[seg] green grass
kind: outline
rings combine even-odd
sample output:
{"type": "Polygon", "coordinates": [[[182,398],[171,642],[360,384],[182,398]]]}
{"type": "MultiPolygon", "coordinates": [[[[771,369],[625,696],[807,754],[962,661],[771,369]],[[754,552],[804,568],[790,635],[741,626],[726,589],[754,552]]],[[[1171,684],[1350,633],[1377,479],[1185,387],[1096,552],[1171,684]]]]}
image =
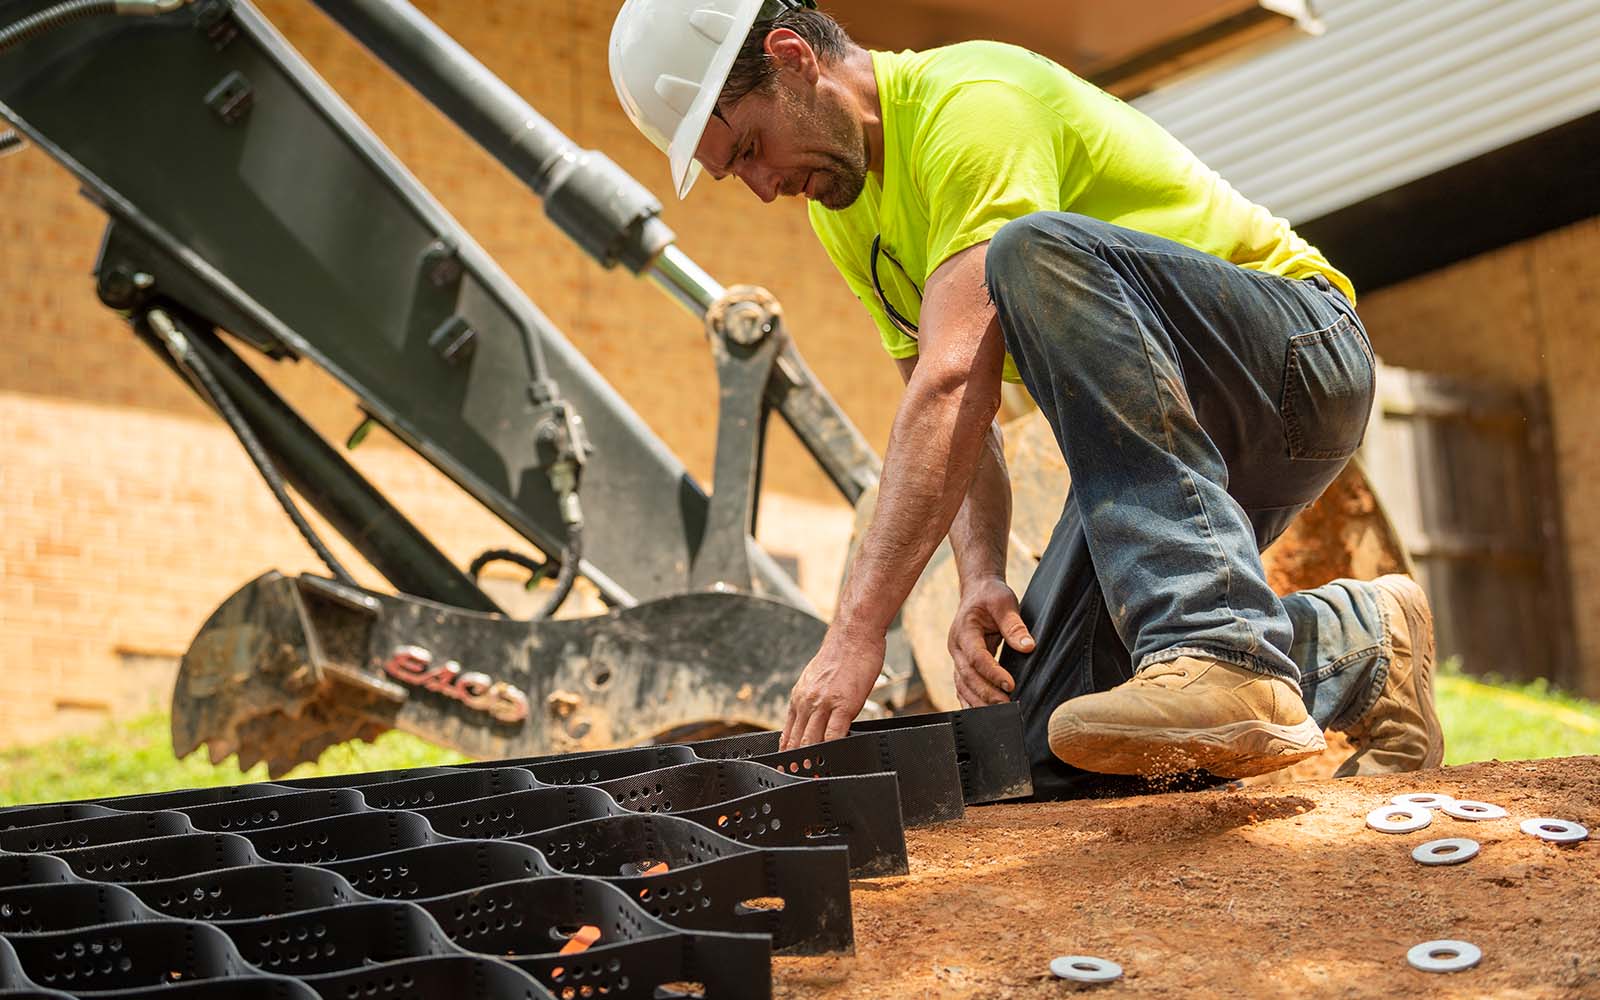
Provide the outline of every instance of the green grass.
{"type": "MultiPolygon", "coordinates": [[[[201,751],[177,761],[171,755],[166,714],[151,714],[85,735],[59,739],[36,746],[0,751],[0,806],[267,780],[264,764],[241,775],[233,757],[214,767],[201,751]]],[[[1464,675],[1448,663],[1438,676],[1437,699],[1446,734],[1446,763],[1600,754],[1600,705],[1550,690],[1542,681],[1523,685],[1489,682],[1464,675]]],[[[294,769],[292,778],[458,763],[466,758],[405,734],[390,732],[371,744],[353,742],[329,748],[318,762],[294,769]]]]}
{"type": "Polygon", "coordinates": [[[1600,704],[1553,691],[1543,679],[1520,685],[1464,675],[1453,661],[1446,661],[1437,679],[1436,701],[1446,737],[1446,763],[1456,764],[1489,759],[1511,760],[1580,755],[1600,755],[1600,704]]]}
{"type": "MultiPolygon", "coordinates": [[[[233,756],[213,767],[202,750],[176,761],[170,748],[168,715],[155,712],[132,720],[114,723],[89,734],[62,738],[36,746],[0,751],[0,806],[36,802],[62,801],[183,788],[221,785],[269,780],[263,763],[242,774],[233,756]]],[[[295,778],[458,763],[467,758],[403,733],[389,732],[373,743],[351,742],[329,748],[316,763],[297,766],[287,777],[295,778]]]]}

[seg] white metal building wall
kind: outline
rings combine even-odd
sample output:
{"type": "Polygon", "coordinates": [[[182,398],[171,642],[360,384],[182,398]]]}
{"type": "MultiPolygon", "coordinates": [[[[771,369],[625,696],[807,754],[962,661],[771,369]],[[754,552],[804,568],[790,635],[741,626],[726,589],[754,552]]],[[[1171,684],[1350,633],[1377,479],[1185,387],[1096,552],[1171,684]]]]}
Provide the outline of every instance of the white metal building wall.
{"type": "Polygon", "coordinates": [[[1302,223],[1600,109],[1600,0],[1323,0],[1316,6],[1327,31],[1319,37],[1301,36],[1268,51],[1170,85],[1134,101],[1247,196],[1294,223],[1302,223]]]}

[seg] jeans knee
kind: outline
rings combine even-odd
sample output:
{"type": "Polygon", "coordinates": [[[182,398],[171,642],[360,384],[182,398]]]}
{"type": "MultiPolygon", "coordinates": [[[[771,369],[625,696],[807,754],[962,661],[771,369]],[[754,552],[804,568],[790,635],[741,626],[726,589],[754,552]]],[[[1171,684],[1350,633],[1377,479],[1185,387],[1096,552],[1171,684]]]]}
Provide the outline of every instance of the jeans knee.
{"type": "Polygon", "coordinates": [[[1064,269],[1073,269],[1077,262],[1088,263],[1098,242],[1092,230],[1101,223],[1088,217],[1072,213],[1041,211],[1019,217],[1005,224],[990,240],[986,257],[986,280],[992,301],[999,304],[1003,296],[1024,291],[1038,280],[1057,280],[1064,269]]]}
{"type": "Polygon", "coordinates": [[[1014,219],[1007,223],[990,239],[986,256],[986,280],[991,296],[995,300],[1027,279],[1030,262],[1036,259],[1038,249],[1048,237],[1045,230],[1050,213],[1037,212],[1014,219]]]}

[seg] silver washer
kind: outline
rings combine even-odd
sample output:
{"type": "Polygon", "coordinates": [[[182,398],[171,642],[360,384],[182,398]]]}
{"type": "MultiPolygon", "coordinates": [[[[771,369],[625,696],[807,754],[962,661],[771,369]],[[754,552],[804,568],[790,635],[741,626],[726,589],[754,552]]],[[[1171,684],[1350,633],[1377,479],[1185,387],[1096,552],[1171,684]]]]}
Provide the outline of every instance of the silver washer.
{"type": "Polygon", "coordinates": [[[1475,821],[1499,819],[1507,817],[1507,811],[1498,805],[1472,800],[1457,800],[1440,807],[1441,811],[1454,818],[1467,821],[1475,821]]]}
{"type": "Polygon", "coordinates": [[[1451,795],[1440,793],[1409,793],[1395,796],[1391,800],[1392,804],[1416,806],[1427,809],[1437,809],[1456,800],[1451,795]]]}
{"type": "Polygon", "coordinates": [[[1523,832],[1553,843],[1574,843],[1587,839],[1588,831],[1584,826],[1570,821],[1548,818],[1535,818],[1522,821],[1520,828],[1523,832]]]}
{"type": "Polygon", "coordinates": [[[1416,847],[1412,853],[1413,859],[1424,865],[1435,866],[1460,864],[1470,860],[1478,854],[1480,846],[1477,842],[1468,838],[1445,838],[1424,843],[1416,847]]]}
{"type": "Polygon", "coordinates": [[[1432,817],[1431,811],[1420,806],[1391,805],[1378,808],[1369,813],[1366,818],[1367,825],[1376,831],[1394,834],[1408,833],[1425,828],[1431,823],[1432,817]]]}
{"type": "Polygon", "coordinates": [[[1407,962],[1421,971],[1442,973],[1461,971],[1477,965],[1482,959],[1481,949],[1468,942],[1456,940],[1435,940],[1416,945],[1407,952],[1407,962]]]}
{"type": "Polygon", "coordinates": [[[1091,983],[1109,982],[1121,977],[1123,973],[1122,967],[1115,962],[1088,956],[1071,955],[1055,958],[1050,963],[1050,970],[1056,977],[1076,982],[1091,983]]]}

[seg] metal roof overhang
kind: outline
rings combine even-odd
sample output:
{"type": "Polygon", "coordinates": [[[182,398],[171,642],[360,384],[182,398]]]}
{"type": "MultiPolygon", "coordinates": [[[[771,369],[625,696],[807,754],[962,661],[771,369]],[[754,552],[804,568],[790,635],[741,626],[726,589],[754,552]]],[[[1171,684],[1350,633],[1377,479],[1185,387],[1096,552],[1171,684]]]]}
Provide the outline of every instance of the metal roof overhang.
{"type": "Polygon", "coordinates": [[[1368,290],[1600,211],[1600,0],[1324,0],[1316,6],[1327,32],[1319,37],[1298,37],[1267,51],[1168,85],[1135,101],[1245,194],[1291,221],[1368,290]]]}
{"type": "Polygon", "coordinates": [[[1147,91],[1166,79],[1267,40],[1292,36],[1295,25],[1315,29],[1309,0],[1142,0],[1134,5],[1117,0],[1082,0],[996,4],[972,0],[878,0],[870,4],[828,3],[827,7],[860,43],[877,49],[924,49],[966,39],[983,38],[1023,45],[1058,61],[1125,99],[1147,91]]]}

